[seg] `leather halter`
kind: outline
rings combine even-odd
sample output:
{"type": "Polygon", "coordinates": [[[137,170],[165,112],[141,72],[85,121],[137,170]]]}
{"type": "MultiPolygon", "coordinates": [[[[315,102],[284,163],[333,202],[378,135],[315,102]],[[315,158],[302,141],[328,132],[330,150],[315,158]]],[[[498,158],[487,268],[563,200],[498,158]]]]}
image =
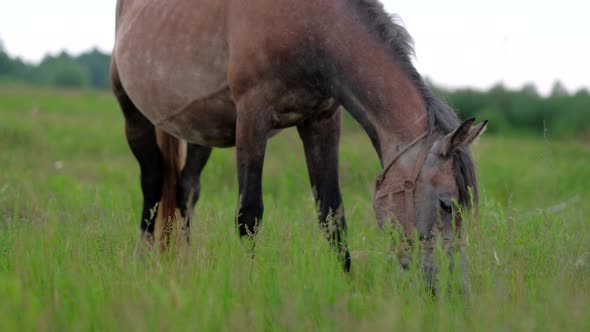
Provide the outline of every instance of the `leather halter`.
{"type": "Polygon", "coordinates": [[[411,230],[415,223],[415,204],[414,193],[416,186],[416,181],[423,167],[433,143],[431,139],[427,140],[417,156],[416,162],[411,174],[402,181],[393,185],[379,188],[383,182],[388,171],[401,157],[413,147],[425,139],[428,135],[428,130],[416,138],[400,151],[398,153],[382,170],[377,177],[376,184],[376,189],[375,200],[391,195],[400,193],[404,193],[404,198],[406,210],[406,223],[405,228],[407,237],[411,235],[411,230]]]}
{"type": "MultiPolygon", "coordinates": [[[[415,225],[415,208],[414,193],[417,179],[423,167],[429,152],[435,142],[431,138],[425,142],[424,146],[417,156],[416,163],[410,176],[398,183],[393,185],[378,189],[383,182],[388,171],[401,157],[404,154],[427,137],[429,132],[425,132],[412,141],[397,154],[383,169],[377,176],[376,185],[377,190],[375,194],[375,200],[385,197],[403,192],[406,209],[406,225],[405,229],[406,235],[406,240],[397,246],[397,253],[400,258],[413,248],[412,233],[412,229],[415,225]]],[[[465,243],[460,239],[433,239],[429,240],[423,240],[419,241],[418,246],[423,249],[434,249],[440,244],[445,251],[453,250],[464,247],[465,243]]]]}

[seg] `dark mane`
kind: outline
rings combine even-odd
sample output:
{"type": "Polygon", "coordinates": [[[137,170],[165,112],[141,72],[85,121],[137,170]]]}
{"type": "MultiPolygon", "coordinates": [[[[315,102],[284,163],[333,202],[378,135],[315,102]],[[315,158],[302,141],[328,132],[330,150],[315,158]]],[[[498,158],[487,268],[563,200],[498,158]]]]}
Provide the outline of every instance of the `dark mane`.
{"type": "MultiPolygon", "coordinates": [[[[397,16],[388,14],[379,0],[346,0],[354,6],[359,14],[364,17],[366,23],[375,34],[391,47],[394,56],[401,64],[403,68],[423,97],[429,117],[429,131],[446,134],[457,128],[460,124],[460,120],[454,111],[442,100],[434,95],[412,63],[412,57],[415,56],[414,41],[397,16]]],[[[454,168],[457,185],[459,189],[459,203],[464,207],[469,208],[474,203],[477,207],[478,201],[478,189],[474,161],[468,148],[461,148],[454,154],[454,168]],[[471,194],[469,188],[474,192],[471,194]]]]}

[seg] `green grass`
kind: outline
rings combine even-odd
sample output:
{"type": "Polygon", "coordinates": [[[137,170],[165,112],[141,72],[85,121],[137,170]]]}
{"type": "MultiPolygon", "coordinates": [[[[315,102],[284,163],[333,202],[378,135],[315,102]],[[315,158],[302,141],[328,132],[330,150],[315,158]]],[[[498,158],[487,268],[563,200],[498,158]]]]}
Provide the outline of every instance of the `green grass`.
{"type": "Polygon", "coordinates": [[[352,330],[457,330],[590,331],[590,213],[588,188],[590,184],[590,144],[551,140],[551,127],[547,140],[486,137],[475,147],[482,192],[481,220],[466,224],[472,293],[469,299],[444,294],[435,301],[425,294],[417,273],[403,272],[388,262],[388,238],[376,227],[371,206],[371,185],[378,168],[377,158],[364,134],[353,126],[346,127],[341,146],[341,180],[350,231],[350,246],[355,255],[352,275],[343,274],[318,228],[301,145],[294,130],[285,131],[269,143],[264,175],[265,216],[254,261],[250,260],[234,230],[234,211],[237,201],[234,149],[215,151],[202,177],[202,197],[197,206],[191,253],[188,257],[154,257],[142,263],[133,258],[141,202],[137,165],[124,141],[122,116],[110,94],[0,86],[0,318],[0,331],[48,330],[52,331],[247,330],[352,330]],[[565,210],[549,209],[566,201],[565,210]]]}

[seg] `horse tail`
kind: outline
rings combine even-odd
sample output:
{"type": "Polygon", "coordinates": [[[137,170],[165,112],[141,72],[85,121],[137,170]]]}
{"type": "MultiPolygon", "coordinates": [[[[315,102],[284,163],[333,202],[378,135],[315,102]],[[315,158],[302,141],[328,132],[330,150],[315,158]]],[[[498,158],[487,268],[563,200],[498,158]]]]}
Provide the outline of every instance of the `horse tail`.
{"type": "Polygon", "coordinates": [[[159,241],[162,250],[167,250],[170,242],[170,236],[176,227],[181,218],[180,212],[177,205],[177,189],[180,175],[186,161],[186,141],[181,140],[157,128],[156,131],[157,137],[157,141],[161,154],[163,162],[163,181],[161,199],[158,205],[158,211],[155,226],[155,238],[159,241]]]}

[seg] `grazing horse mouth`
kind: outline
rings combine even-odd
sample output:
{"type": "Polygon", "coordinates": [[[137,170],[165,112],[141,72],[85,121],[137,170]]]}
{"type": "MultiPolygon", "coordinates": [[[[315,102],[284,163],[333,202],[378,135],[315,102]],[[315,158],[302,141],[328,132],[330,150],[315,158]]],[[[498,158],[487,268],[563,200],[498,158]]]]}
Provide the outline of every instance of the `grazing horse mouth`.
{"type": "Polygon", "coordinates": [[[458,250],[463,249],[466,245],[466,243],[460,239],[455,239],[444,238],[440,239],[420,240],[417,244],[410,240],[403,241],[395,247],[394,251],[401,265],[405,270],[409,269],[411,264],[413,251],[416,247],[419,250],[433,251],[440,248],[444,252],[447,254],[452,254],[458,250]]]}

